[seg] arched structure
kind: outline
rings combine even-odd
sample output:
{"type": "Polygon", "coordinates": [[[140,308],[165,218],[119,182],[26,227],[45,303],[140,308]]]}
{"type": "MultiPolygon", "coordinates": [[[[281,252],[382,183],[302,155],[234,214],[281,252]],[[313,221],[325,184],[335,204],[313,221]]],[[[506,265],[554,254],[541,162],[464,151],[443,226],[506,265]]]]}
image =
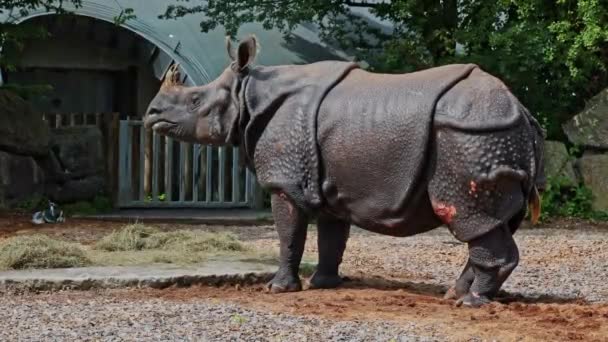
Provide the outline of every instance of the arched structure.
{"type": "MultiPolygon", "coordinates": [[[[193,15],[175,20],[163,20],[158,18],[173,1],[157,0],[83,0],[81,7],[75,8],[69,4],[65,6],[66,10],[81,16],[85,16],[113,23],[125,8],[134,8],[136,18],[124,22],[122,26],[149,41],[153,46],[161,51],[156,72],[160,78],[172,60],[182,64],[187,84],[200,84],[205,83],[216,77],[224,69],[228,62],[224,47],[225,29],[219,28],[204,34],[200,30],[200,22],[205,18],[200,15],[193,15]]],[[[262,47],[258,59],[259,63],[268,65],[279,64],[296,64],[316,61],[329,58],[338,59],[341,54],[322,44],[313,29],[300,26],[294,32],[295,39],[287,43],[280,32],[265,30],[260,24],[252,23],[241,26],[240,34],[256,34],[262,47]]],[[[19,23],[35,17],[52,14],[42,9],[30,11],[27,16],[21,16],[18,10],[0,15],[0,21],[11,21],[19,23]]]]}

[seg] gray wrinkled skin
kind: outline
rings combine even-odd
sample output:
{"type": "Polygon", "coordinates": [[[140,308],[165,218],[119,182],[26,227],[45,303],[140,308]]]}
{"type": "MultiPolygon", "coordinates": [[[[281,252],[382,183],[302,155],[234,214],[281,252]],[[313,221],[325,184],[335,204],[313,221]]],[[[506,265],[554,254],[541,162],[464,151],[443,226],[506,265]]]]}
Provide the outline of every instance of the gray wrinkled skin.
{"type": "Polygon", "coordinates": [[[445,296],[466,305],[478,306],[490,301],[518,263],[519,253],[512,236],[523,220],[535,186],[542,188],[544,181],[542,169],[542,132],[538,124],[501,81],[472,64],[450,65],[402,75],[376,74],[361,70],[353,63],[329,61],[297,66],[252,67],[257,44],[253,36],[239,43],[235,53],[228,43],[228,52],[233,62],[218,79],[205,86],[187,88],[173,81],[179,77],[170,76],[149,106],[145,126],[180,140],[219,145],[238,145],[261,185],[273,191],[272,205],[281,247],[280,268],[268,287],[271,292],[297,291],[302,288],[298,273],[309,220],[317,216],[319,231],[319,265],[311,281],[312,288],[332,288],[342,283],[337,271],[346,245],[350,223],[386,235],[409,236],[446,225],[457,239],[469,244],[469,260],[455,286],[445,296]]]}

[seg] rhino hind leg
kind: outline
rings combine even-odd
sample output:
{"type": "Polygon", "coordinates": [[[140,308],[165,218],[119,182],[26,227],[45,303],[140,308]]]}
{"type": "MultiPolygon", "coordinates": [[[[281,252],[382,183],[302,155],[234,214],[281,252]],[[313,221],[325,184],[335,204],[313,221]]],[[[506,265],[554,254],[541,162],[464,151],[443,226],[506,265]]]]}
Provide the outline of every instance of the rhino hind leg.
{"type": "Polygon", "coordinates": [[[473,240],[468,243],[469,253],[469,262],[474,275],[474,279],[467,294],[460,298],[458,303],[466,306],[477,307],[490,302],[517,265],[519,261],[519,252],[510,229],[506,224],[473,240]]]}
{"type": "Polygon", "coordinates": [[[342,284],[343,280],[339,275],[339,265],[341,264],[343,255],[349,235],[350,229],[350,223],[327,215],[321,215],[318,220],[318,255],[319,261],[315,272],[309,282],[311,288],[335,288],[342,284]]]}
{"type": "Polygon", "coordinates": [[[299,268],[304,249],[306,239],[308,220],[307,216],[304,211],[296,206],[287,196],[282,193],[277,193],[272,195],[271,201],[273,214],[280,244],[280,260],[279,269],[273,278],[267,285],[267,290],[273,293],[300,291],[302,287],[299,275],[299,268]]]}

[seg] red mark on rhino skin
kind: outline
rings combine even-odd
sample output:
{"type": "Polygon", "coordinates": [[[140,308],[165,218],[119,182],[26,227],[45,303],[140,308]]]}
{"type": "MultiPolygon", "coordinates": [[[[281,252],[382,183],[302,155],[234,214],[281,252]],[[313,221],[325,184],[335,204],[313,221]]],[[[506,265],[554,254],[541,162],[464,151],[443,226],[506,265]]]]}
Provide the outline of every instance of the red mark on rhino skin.
{"type": "Polygon", "coordinates": [[[456,208],[452,205],[448,205],[444,203],[436,202],[432,202],[433,209],[435,213],[445,224],[449,224],[452,222],[453,218],[456,214],[456,208]]]}
{"type": "Polygon", "coordinates": [[[476,194],[477,190],[477,183],[475,181],[471,180],[469,186],[470,184],[469,195],[472,195],[476,194]]]}

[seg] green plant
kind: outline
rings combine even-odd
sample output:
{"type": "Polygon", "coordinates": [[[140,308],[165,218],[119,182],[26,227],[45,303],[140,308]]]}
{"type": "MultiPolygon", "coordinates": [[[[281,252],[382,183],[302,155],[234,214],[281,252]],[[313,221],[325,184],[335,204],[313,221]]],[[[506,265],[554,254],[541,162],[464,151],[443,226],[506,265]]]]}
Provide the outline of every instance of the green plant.
{"type": "Polygon", "coordinates": [[[111,200],[107,197],[103,196],[97,196],[91,201],[82,201],[70,204],[65,205],[61,207],[65,214],[69,216],[74,215],[92,215],[109,212],[113,209],[113,205],[111,200]]]}
{"type": "Polygon", "coordinates": [[[19,202],[14,205],[14,208],[28,212],[32,212],[41,210],[45,209],[48,205],[48,199],[44,196],[39,194],[35,194],[19,202]]]}
{"type": "Polygon", "coordinates": [[[247,322],[247,318],[239,314],[235,314],[230,317],[230,321],[235,324],[240,325],[241,325],[247,322]]]}
{"type": "Polygon", "coordinates": [[[312,263],[304,262],[303,261],[300,265],[299,274],[304,277],[308,277],[313,275],[316,270],[316,265],[312,263]]]}
{"type": "Polygon", "coordinates": [[[541,220],[544,221],[551,217],[573,217],[587,219],[608,220],[608,213],[596,211],[592,208],[593,195],[591,190],[585,186],[581,184],[574,186],[570,186],[564,179],[557,177],[551,177],[547,179],[547,185],[545,191],[542,196],[542,211],[541,220]]]}

